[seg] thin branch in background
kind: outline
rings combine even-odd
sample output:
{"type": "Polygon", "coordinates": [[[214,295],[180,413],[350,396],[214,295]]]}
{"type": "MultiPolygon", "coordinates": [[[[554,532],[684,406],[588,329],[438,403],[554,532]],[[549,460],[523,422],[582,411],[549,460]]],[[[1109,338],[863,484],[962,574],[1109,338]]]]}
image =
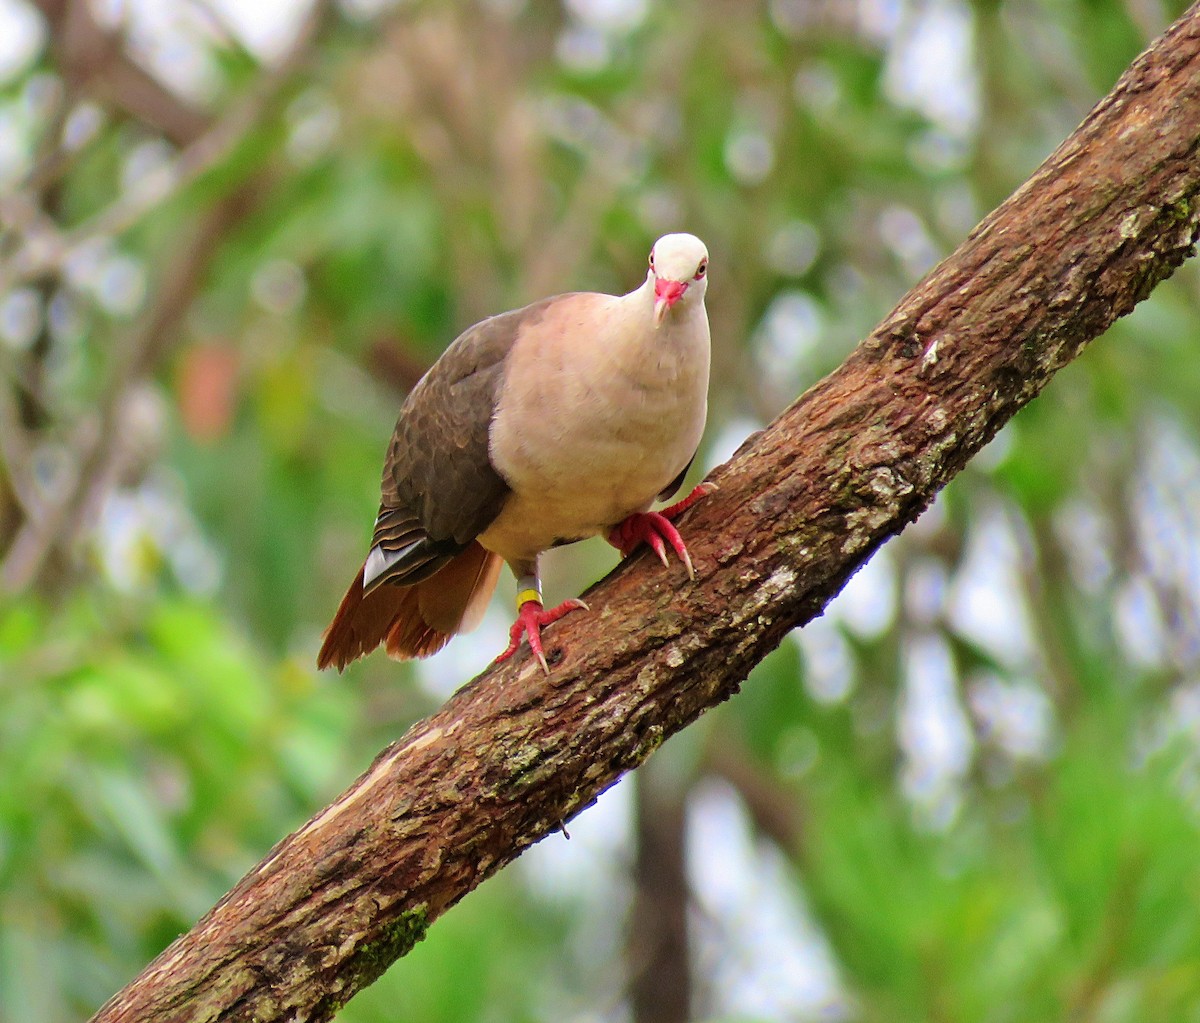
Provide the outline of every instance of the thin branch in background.
{"type": "Polygon", "coordinates": [[[668,771],[649,769],[639,773],[635,787],[635,834],[637,845],[633,876],[634,894],[628,937],[629,995],[634,1023],[688,1023],[691,1017],[692,987],[688,916],[691,901],[686,858],[686,786],[668,771]]]}
{"type": "Polygon", "coordinates": [[[791,854],[799,848],[803,833],[803,814],[798,804],[799,792],[784,787],[766,770],[757,765],[753,755],[742,740],[727,729],[714,732],[706,746],[703,765],[708,774],[725,782],[737,793],[755,829],[786,853],[791,854]]]}
{"type": "Polygon", "coordinates": [[[209,0],[184,0],[188,8],[222,46],[237,53],[239,57],[253,61],[254,56],[241,40],[235,27],[224,10],[209,0]]]}
{"type": "Polygon", "coordinates": [[[81,452],[71,485],[38,515],[27,519],[0,565],[0,590],[19,593],[33,585],[55,549],[69,550],[82,531],[95,520],[105,498],[119,479],[119,468],[125,461],[125,444],[133,439],[120,425],[134,389],[156,367],[178,336],[178,327],[202,283],[204,271],[225,235],[247,212],[260,191],[253,181],[220,200],[196,228],[189,243],[181,247],[155,292],[155,305],[145,313],[124,343],[122,361],[109,384],[98,419],[85,424],[74,447],[81,452]]]}
{"type": "Polygon", "coordinates": [[[1048,591],[1046,580],[1064,578],[1062,553],[1047,522],[1035,519],[1030,522],[1034,552],[1033,558],[1022,562],[1016,577],[1021,587],[1021,595],[1030,609],[1029,626],[1036,641],[1034,647],[1039,653],[1038,677],[1042,680],[1042,690],[1053,703],[1058,714],[1065,720],[1085,696],[1085,689],[1058,624],[1062,617],[1056,604],[1055,595],[1048,591]]]}
{"type": "Polygon", "coordinates": [[[400,397],[406,396],[429,368],[429,361],[417,355],[414,346],[398,336],[391,334],[376,339],[368,346],[363,361],[365,367],[373,379],[383,382],[400,397]]]}
{"type": "Polygon", "coordinates": [[[64,82],[55,82],[49,98],[50,108],[40,135],[35,145],[33,159],[27,175],[17,190],[35,196],[41,196],[57,182],[65,172],[74,153],[64,146],[63,135],[74,101],[71,89],[64,82]]]}
{"type": "Polygon", "coordinates": [[[35,520],[40,514],[40,504],[29,473],[31,461],[27,432],[21,423],[17,403],[8,389],[0,385],[0,460],[3,464],[8,486],[17,503],[23,519],[27,521],[35,520]]]}
{"type": "MultiPolygon", "coordinates": [[[[60,180],[87,148],[65,136],[69,116],[83,98],[96,99],[135,114],[149,104],[161,115],[149,118],[150,126],[159,128],[178,143],[192,141],[206,130],[210,120],[145,71],[133,65],[123,47],[123,38],[101,27],[88,4],[65,4],[50,0],[39,0],[37,5],[47,21],[57,72],[29,172],[13,192],[0,198],[0,223],[6,230],[5,242],[15,242],[18,253],[31,242],[47,251],[63,244],[55,215],[60,180]],[[113,73],[116,65],[129,65],[120,73],[113,73]]],[[[23,551],[32,551],[31,534],[18,534],[21,520],[46,524],[43,512],[32,513],[33,489],[18,482],[31,476],[30,465],[12,460],[30,457],[34,446],[28,433],[38,421],[52,422],[42,389],[43,368],[52,348],[49,320],[43,315],[40,334],[24,359],[5,350],[1,369],[19,397],[22,414],[7,425],[10,429],[8,470],[15,494],[26,494],[19,502],[25,513],[21,518],[6,521],[3,537],[15,536],[23,551]]],[[[59,272],[37,276],[43,309],[57,285],[59,272]]]]}
{"type": "Polygon", "coordinates": [[[62,231],[47,218],[32,218],[24,227],[26,236],[22,247],[0,266],[0,293],[44,274],[57,272],[71,253],[90,240],[119,236],[228,158],[262,120],[267,109],[307,61],[320,31],[336,7],[334,0],[317,0],[289,52],[272,68],[261,76],[242,98],[206,132],[198,137],[161,171],[73,229],[62,231]]]}
{"type": "MultiPolygon", "coordinates": [[[[484,182],[505,249],[500,255],[520,272],[513,289],[526,299],[545,294],[576,275],[581,265],[593,256],[595,227],[646,170],[642,162],[629,156],[643,146],[648,167],[659,154],[637,125],[646,101],[639,95],[619,103],[608,114],[610,138],[573,139],[569,144],[582,150],[581,171],[562,201],[550,195],[542,168],[547,146],[554,142],[542,109],[518,84],[529,80],[528,64],[553,62],[554,36],[515,39],[511,19],[496,17],[483,34],[469,23],[477,15],[458,10],[414,7],[395,15],[383,52],[396,79],[396,107],[384,115],[396,117],[430,169],[430,184],[452,208],[484,182]]],[[[677,94],[681,69],[693,61],[702,33],[691,22],[657,41],[645,63],[652,78],[644,88],[651,97],[677,94]]],[[[459,299],[464,323],[496,313],[499,298],[479,288],[495,277],[480,265],[489,257],[470,236],[448,238],[456,267],[465,268],[461,275],[477,284],[459,299]]]]}
{"type": "MultiPolygon", "coordinates": [[[[121,344],[116,369],[107,385],[98,420],[86,425],[77,443],[78,471],[59,497],[34,520],[25,521],[0,565],[0,590],[19,593],[34,584],[55,549],[69,550],[82,528],[91,523],[115,481],[122,458],[122,431],[118,428],[133,389],[154,370],[177,336],[177,328],[200,285],[205,268],[228,229],[238,222],[261,184],[250,181],[219,201],[175,259],[155,293],[155,302],[121,344]]],[[[273,101],[307,60],[315,41],[334,8],[333,0],[318,0],[289,52],[230,114],[179,156],[171,189],[149,189],[119,200],[67,236],[79,239],[118,233],[151,211],[173,191],[222,162],[258,124],[273,101]]]]}
{"type": "Polygon", "coordinates": [[[188,144],[206,131],[211,120],[210,116],[176,94],[129,56],[122,32],[108,30],[97,21],[91,4],[62,0],[32,0],[48,24],[51,49],[69,92],[91,94],[162,134],[177,145],[188,144]]]}

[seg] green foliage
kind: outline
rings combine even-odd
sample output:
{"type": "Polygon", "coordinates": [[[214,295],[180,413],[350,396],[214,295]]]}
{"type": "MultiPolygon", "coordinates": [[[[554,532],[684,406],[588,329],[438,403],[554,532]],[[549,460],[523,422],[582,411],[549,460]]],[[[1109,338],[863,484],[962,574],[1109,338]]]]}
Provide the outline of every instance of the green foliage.
{"type": "MultiPolygon", "coordinates": [[[[730,5],[570,5],[406,3],[370,16],[342,15],[214,167],[30,288],[42,320],[22,342],[9,295],[0,308],[0,566],[26,523],[21,487],[50,502],[78,467],[106,402],[126,412],[80,540],[52,551],[37,581],[0,603],[0,1019],[58,1022],[85,1017],[208,908],[284,834],[301,824],[466,673],[452,657],[496,652],[469,638],[433,667],[396,666],[377,655],[332,678],[312,668],[320,633],[365,552],[384,448],[403,390],[464,325],[554,290],[631,288],[655,235],[686,226],[710,243],[715,367],[706,466],[837,363],[927,268],[1030,174],[1161,27],[1159,5],[1108,1],[730,5]],[[144,380],[121,376],[145,317],[158,350],[144,380]],[[242,199],[205,243],[205,228],[232,194],[242,199]],[[146,294],[122,301],[122,265],[146,294]]],[[[691,844],[696,1017],[710,1020],[1200,1020],[1199,659],[1200,442],[1197,273],[1189,266],[1063,373],[820,620],[760,666],[739,697],[661,753],[697,828],[713,810],[704,788],[718,775],[748,837],[741,853],[691,844]],[[803,964],[828,957],[828,977],[805,985],[770,971],[794,944],[803,964]],[[719,855],[717,890],[701,867],[719,855]],[[790,923],[761,924],[782,905],[790,923]]],[[[644,949],[622,952],[635,835],[627,808],[592,811],[450,911],[412,952],[339,1014],[345,1021],[625,1019],[625,986],[644,949]]],[[[0,89],[0,186],[69,231],[133,195],[174,148],[97,82],[56,106],[39,92],[69,76],[57,47],[16,69],[0,89]],[[83,98],[103,108],[102,122],[43,187],[6,169],[9,149],[31,160],[83,98]]],[[[256,54],[206,35],[216,123],[271,74],[256,54]]],[[[554,599],[578,592],[613,560],[596,545],[550,555],[554,599]]],[[[21,241],[5,204],[0,268],[21,241]]]]}
{"type": "Polygon", "coordinates": [[[351,720],[345,701],[292,659],[268,661],[213,606],[166,594],[146,603],[80,593],[54,612],[27,605],[9,607],[0,617],[0,665],[5,713],[0,722],[0,819],[5,823],[0,853],[0,914],[6,923],[0,953],[0,1007],[5,1018],[67,1018],[102,1002],[148,954],[191,925],[287,828],[302,823],[309,809],[331,795],[344,777],[351,720]]]}

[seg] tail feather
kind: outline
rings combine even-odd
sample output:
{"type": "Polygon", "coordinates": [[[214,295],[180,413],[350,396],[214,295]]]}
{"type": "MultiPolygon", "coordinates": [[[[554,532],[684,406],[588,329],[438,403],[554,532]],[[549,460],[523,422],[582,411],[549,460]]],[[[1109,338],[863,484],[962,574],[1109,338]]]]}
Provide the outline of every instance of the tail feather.
{"type": "Polygon", "coordinates": [[[420,616],[432,628],[440,632],[451,634],[470,631],[478,625],[495,588],[503,560],[476,543],[470,546],[431,579],[437,585],[418,585],[411,588],[417,593],[420,616]]]}
{"type": "Polygon", "coordinates": [[[364,596],[362,569],[351,585],[326,632],[317,661],[319,669],[334,665],[341,671],[346,665],[385,642],[388,655],[399,660],[427,656],[442,648],[454,634],[468,631],[477,626],[498,579],[502,560],[474,542],[434,575],[412,586],[380,585],[364,596]]]}

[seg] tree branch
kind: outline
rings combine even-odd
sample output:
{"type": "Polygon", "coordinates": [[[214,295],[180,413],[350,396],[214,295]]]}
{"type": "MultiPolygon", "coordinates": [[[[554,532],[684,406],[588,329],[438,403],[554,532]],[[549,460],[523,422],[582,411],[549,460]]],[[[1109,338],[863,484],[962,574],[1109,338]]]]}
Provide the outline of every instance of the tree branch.
{"type": "Polygon", "coordinates": [[[203,134],[199,134],[161,171],[72,229],[61,230],[53,220],[24,204],[11,208],[8,217],[26,235],[22,245],[5,261],[0,263],[0,294],[35,278],[58,271],[70,253],[89,239],[120,235],[225,161],[261,122],[264,115],[312,54],[313,46],[326,23],[333,18],[334,0],[314,0],[313,6],[287,54],[264,74],[203,134]]]}
{"type": "Polygon", "coordinates": [[[129,56],[121,33],[103,28],[88,4],[71,3],[67,0],[32,0],[48,24],[50,46],[63,77],[74,90],[81,88],[117,107],[136,120],[159,131],[177,145],[187,145],[208,129],[210,119],[206,114],[170,90],[129,56]]]}
{"type": "Polygon", "coordinates": [[[688,919],[691,902],[686,853],[688,779],[649,767],[639,774],[635,791],[635,832],[637,847],[633,869],[634,891],[628,926],[626,957],[629,967],[628,993],[633,1023],[688,1023],[692,1018],[692,984],[688,919]]]}
{"type": "Polygon", "coordinates": [[[633,558],[588,593],[591,613],[568,617],[551,631],[553,673],[547,678],[527,656],[484,673],[394,744],[336,801],[280,844],[205,917],[98,1013],[97,1021],[325,1019],[420,938],[431,921],[529,845],[557,829],[703,711],[734,694],[750,670],[792,629],[816,615],[871,553],[920,513],[939,490],[1057,371],[1192,253],[1200,223],[1200,7],[1194,7],[1144,55],[1035,175],[915,288],[844,363],[712,475],[721,490],[698,506],[684,525],[699,573],[694,584],[643,555],[633,558]]]}
{"type": "MultiPolygon", "coordinates": [[[[268,172],[259,169],[216,201],[180,248],[156,290],[153,302],[124,340],[98,412],[98,423],[76,443],[80,453],[76,474],[55,501],[46,503],[37,516],[27,516],[0,560],[0,593],[22,592],[36,582],[56,549],[67,551],[83,527],[92,523],[112,485],[126,438],[120,424],[131,390],[152,373],[177,338],[177,330],[203,280],[204,271],[228,231],[241,220],[269,179],[268,172]]],[[[213,168],[243,141],[310,56],[334,9],[332,0],[317,0],[285,57],[249,90],[243,100],[177,158],[167,191],[185,186],[213,168]]],[[[124,231],[167,199],[168,194],[151,189],[119,199],[74,231],[60,235],[55,260],[63,258],[80,240],[124,231]]],[[[20,250],[7,267],[0,262],[0,294],[23,273],[20,250]]],[[[39,214],[48,225],[52,218],[39,214]]]]}

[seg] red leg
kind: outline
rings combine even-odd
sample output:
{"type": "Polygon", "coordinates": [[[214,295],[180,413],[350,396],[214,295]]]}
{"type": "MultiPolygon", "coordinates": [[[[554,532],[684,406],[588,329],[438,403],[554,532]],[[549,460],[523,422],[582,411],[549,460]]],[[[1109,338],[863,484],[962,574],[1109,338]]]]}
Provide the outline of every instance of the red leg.
{"type": "Polygon", "coordinates": [[[581,609],[586,610],[587,606],[582,600],[570,599],[547,611],[539,601],[529,600],[522,603],[515,621],[510,630],[510,643],[507,649],[497,657],[493,663],[500,663],[510,658],[519,648],[522,636],[527,636],[531,651],[548,675],[549,670],[540,636],[540,628],[553,623],[573,611],[581,609]]]}
{"type": "Polygon", "coordinates": [[[660,514],[672,521],[685,511],[704,497],[714,492],[718,489],[716,484],[709,482],[705,482],[698,485],[684,498],[662,510],[660,514]]]}
{"type": "Polygon", "coordinates": [[[677,517],[702,498],[717,489],[713,483],[701,483],[688,496],[658,512],[653,511],[632,514],[612,529],[608,536],[608,542],[618,549],[624,558],[628,556],[643,542],[652,548],[664,565],[668,564],[664,541],[669,544],[686,567],[689,577],[694,579],[694,569],[684,541],[671,521],[677,517]]]}

